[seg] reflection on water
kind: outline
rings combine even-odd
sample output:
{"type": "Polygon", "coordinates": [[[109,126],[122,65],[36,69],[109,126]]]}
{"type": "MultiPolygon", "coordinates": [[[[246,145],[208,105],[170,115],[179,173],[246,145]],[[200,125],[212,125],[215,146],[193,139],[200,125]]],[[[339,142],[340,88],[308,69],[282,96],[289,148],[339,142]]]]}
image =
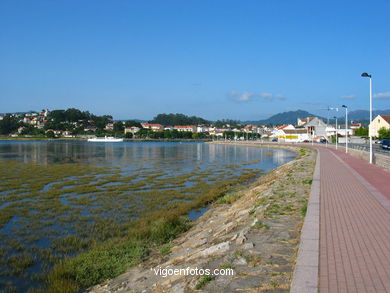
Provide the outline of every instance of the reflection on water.
{"type": "Polygon", "coordinates": [[[201,167],[210,163],[239,164],[245,161],[249,162],[255,160],[260,160],[262,169],[268,170],[285,163],[292,159],[296,154],[285,150],[256,148],[248,146],[222,145],[198,143],[149,142],[94,143],[86,142],[36,141],[2,141],[0,144],[0,159],[14,159],[19,160],[25,163],[31,162],[44,165],[61,162],[62,163],[94,163],[105,166],[117,166],[129,171],[133,171],[141,167],[146,168],[154,168],[164,166],[174,166],[178,168],[192,169],[195,166],[201,167]]]}

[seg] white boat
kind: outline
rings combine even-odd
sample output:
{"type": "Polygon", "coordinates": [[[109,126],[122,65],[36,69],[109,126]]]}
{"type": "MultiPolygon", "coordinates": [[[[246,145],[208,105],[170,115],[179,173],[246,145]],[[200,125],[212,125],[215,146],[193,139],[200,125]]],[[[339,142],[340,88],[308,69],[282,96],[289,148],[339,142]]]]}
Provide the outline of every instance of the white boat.
{"type": "Polygon", "coordinates": [[[105,136],[104,138],[102,137],[97,137],[88,139],[88,142],[123,142],[123,138],[119,138],[109,137],[105,136]]]}

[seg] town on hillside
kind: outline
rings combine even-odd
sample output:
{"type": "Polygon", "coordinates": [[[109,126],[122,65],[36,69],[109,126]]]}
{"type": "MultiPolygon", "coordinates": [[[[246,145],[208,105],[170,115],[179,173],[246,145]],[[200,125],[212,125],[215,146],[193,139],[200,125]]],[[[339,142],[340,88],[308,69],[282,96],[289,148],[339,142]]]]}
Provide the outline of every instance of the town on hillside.
{"type": "Polygon", "coordinates": [[[72,108],[67,110],[55,110],[51,111],[47,109],[37,112],[6,114],[0,115],[0,134],[14,138],[42,137],[57,138],[79,138],[84,139],[108,135],[133,139],[214,139],[237,140],[265,140],[287,142],[334,142],[338,137],[338,142],[343,143],[346,136],[349,142],[356,143],[365,143],[369,133],[375,138],[387,138],[390,134],[390,115],[378,115],[370,124],[368,129],[363,127],[361,123],[338,124],[334,118],[331,124],[318,117],[304,117],[298,118],[295,124],[273,125],[262,125],[244,124],[237,121],[225,120],[214,122],[210,122],[198,117],[188,117],[182,114],[160,114],[156,117],[161,116],[175,118],[171,120],[165,118],[164,123],[128,121],[114,121],[110,115],[98,116],[72,108]],[[176,121],[189,122],[199,122],[196,124],[175,124],[171,125],[167,123],[176,121]]]}

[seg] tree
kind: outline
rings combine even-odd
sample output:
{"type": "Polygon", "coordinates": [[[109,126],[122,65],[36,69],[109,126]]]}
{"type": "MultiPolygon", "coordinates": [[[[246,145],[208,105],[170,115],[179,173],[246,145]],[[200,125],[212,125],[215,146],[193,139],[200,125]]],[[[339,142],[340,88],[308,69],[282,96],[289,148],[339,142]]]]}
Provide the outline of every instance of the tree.
{"type": "Polygon", "coordinates": [[[169,114],[159,114],[150,122],[152,123],[156,123],[164,125],[190,125],[207,124],[210,122],[200,117],[192,116],[190,117],[183,114],[175,114],[171,113],[169,114]]]}
{"type": "Polygon", "coordinates": [[[359,128],[355,131],[355,135],[358,136],[368,136],[368,128],[361,127],[359,128]]]}
{"type": "Polygon", "coordinates": [[[124,130],[124,126],[122,122],[115,122],[113,128],[113,129],[115,133],[119,132],[123,132],[124,130]]]}
{"type": "Polygon", "coordinates": [[[129,120],[125,122],[125,127],[137,127],[142,128],[141,124],[138,122],[134,120],[129,120]]]}
{"type": "Polygon", "coordinates": [[[379,139],[383,139],[390,138],[390,129],[385,129],[387,128],[383,127],[379,129],[378,132],[378,137],[379,139]]]}
{"type": "Polygon", "coordinates": [[[9,134],[15,132],[21,125],[21,124],[18,119],[19,118],[10,115],[6,115],[1,121],[0,119],[0,134],[9,134]]]}
{"type": "Polygon", "coordinates": [[[234,126],[238,126],[239,123],[240,125],[240,121],[229,119],[223,119],[221,120],[217,120],[215,123],[215,127],[220,128],[224,127],[226,125],[230,125],[231,127],[234,126]]]}
{"type": "Polygon", "coordinates": [[[98,116],[94,116],[94,115],[90,118],[93,120],[96,127],[101,130],[104,129],[107,124],[112,121],[112,116],[108,115],[98,116]]]}

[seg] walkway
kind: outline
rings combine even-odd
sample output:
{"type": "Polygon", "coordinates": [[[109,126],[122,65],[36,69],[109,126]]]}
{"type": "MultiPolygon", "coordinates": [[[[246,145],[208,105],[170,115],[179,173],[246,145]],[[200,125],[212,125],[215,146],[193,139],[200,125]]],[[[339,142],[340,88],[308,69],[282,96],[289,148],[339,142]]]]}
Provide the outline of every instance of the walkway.
{"type": "Polygon", "coordinates": [[[319,253],[319,283],[320,293],[365,292],[390,292],[390,173],[339,151],[322,148],[318,148],[320,153],[320,230],[319,253]]]}
{"type": "Polygon", "coordinates": [[[330,148],[316,147],[318,151],[317,164],[313,179],[312,190],[304,225],[302,229],[301,240],[297,262],[291,286],[291,293],[331,293],[390,292],[390,172],[341,152],[330,148]]]}

